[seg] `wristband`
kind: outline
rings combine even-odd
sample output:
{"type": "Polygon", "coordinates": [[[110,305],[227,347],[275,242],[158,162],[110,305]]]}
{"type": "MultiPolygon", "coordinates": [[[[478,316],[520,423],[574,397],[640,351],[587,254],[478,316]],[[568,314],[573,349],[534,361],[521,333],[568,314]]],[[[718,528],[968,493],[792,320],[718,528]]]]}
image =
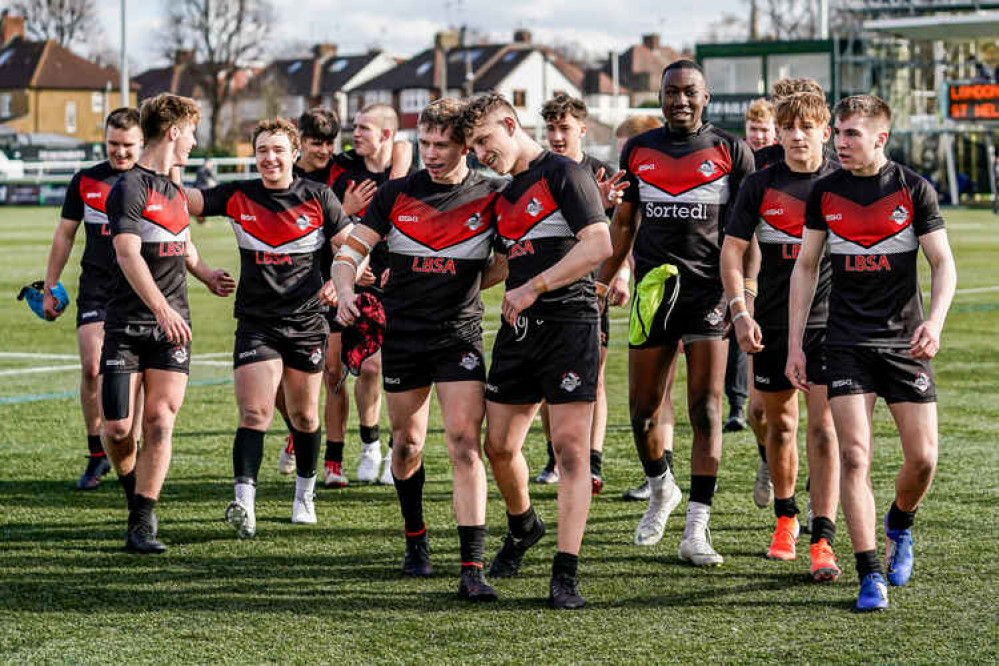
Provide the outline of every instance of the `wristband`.
{"type": "Polygon", "coordinates": [[[727,303],[730,310],[735,304],[740,302],[746,304],[745,298],[742,296],[735,296],[727,303]]]}
{"type": "Polygon", "coordinates": [[[731,320],[733,324],[741,318],[750,316],[748,310],[743,310],[733,316],[731,320]]]}
{"type": "Polygon", "coordinates": [[[335,258],[331,265],[332,269],[339,265],[347,266],[352,272],[356,272],[357,265],[352,258],[344,256],[340,256],[339,253],[335,258]]]}
{"type": "Polygon", "coordinates": [[[544,294],[549,290],[545,280],[541,274],[539,274],[532,279],[530,283],[535,290],[538,294],[544,294]]]}
{"type": "Polygon", "coordinates": [[[757,296],[757,292],[748,289],[744,289],[744,293],[749,296],[754,298],[757,296]]]}
{"type": "Polygon", "coordinates": [[[618,278],[627,281],[625,282],[630,282],[631,275],[631,271],[629,267],[625,264],[619,271],[617,275],[618,278]]]}
{"type": "Polygon", "coordinates": [[[758,283],[756,279],[752,278],[745,278],[744,281],[744,289],[754,295],[757,293],[758,287],[758,283]]]}

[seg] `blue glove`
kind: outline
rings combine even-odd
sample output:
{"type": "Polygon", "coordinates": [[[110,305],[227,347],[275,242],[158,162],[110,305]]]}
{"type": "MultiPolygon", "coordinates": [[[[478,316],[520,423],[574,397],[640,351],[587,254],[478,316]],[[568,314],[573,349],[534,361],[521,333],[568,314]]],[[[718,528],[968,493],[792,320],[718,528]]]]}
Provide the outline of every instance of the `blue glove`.
{"type": "MultiPolygon", "coordinates": [[[[43,305],[44,291],[44,281],[36,281],[28,285],[23,287],[17,297],[17,300],[25,300],[32,311],[40,318],[45,320],[43,305]]],[[[56,300],[56,310],[61,312],[66,308],[69,303],[70,298],[68,292],[60,281],[51,290],[51,294],[56,300]]]]}

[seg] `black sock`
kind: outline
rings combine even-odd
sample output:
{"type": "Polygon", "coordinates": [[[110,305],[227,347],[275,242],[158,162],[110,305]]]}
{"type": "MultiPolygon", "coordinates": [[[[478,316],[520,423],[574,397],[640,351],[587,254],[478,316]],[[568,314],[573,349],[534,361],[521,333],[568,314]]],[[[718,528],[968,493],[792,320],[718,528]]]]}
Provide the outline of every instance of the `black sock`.
{"type": "Polygon", "coordinates": [[[642,465],[647,477],[652,478],[656,478],[661,476],[671,469],[672,466],[666,455],[656,460],[642,460],[642,465]]]}
{"type": "Polygon", "coordinates": [[[893,500],[887,517],[888,529],[895,530],[903,530],[911,528],[914,522],[916,511],[908,512],[901,510],[893,500]]]}
{"type": "Polygon", "coordinates": [[[672,450],[666,449],[668,450],[664,450],[663,457],[666,461],[669,470],[672,474],[674,471],[673,454],[672,450]]]}
{"type": "Polygon", "coordinates": [[[807,478],[806,476],[806,492],[810,492],[810,474],[807,478]]]}
{"type": "Polygon", "coordinates": [[[829,518],[822,516],[815,516],[812,521],[811,544],[817,543],[824,538],[830,546],[834,545],[835,531],[835,525],[829,518]]]}
{"type": "Polygon", "coordinates": [[[296,429],[292,430],[296,453],[296,475],[303,478],[315,477],[321,441],[321,432],[318,427],[314,432],[304,432],[296,429]]]}
{"type": "Polygon", "coordinates": [[[136,481],[135,470],[134,469],[127,474],[118,476],[118,480],[122,487],[125,494],[128,509],[131,510],[132,508],[135,496],[136,481]]]}
{"type": "Polygon", "coordinates": [[[568,553],[561,551],[557,551],[553,559],[552,572],[552,576],[565,575],[575,578],[577,576],[578,564],[578,555],[568,553]]]}
{"type": "Polygon", "coordinates": [[[425,481],[425,472],[422,463],[420,467],[409,479],[399,479],[393,475],[396,490],[404,522],[404,526],[407,537],[416,536],[425,532],[423,509],[423,489],[425,481]]]}
{"type": "Polygon", "coordinates": [[[134,497],[128,520],[128,525],[130,528],[142,525],[151,525],[152,519],[152,513],[157,501],[153,499],[137,493],[134,497]]]}
{"type": "Polygon", "coordinates": [[[233,446],[233,464],[234,476],[237,482],[255,484],[263,458],[263,445],[265,432],[248,428],[237,428],[233,446]]]}
{"type": "Polygon", "coordinates": [[[855,553],[857,576],[862,580],[868,575],[872,573],[883,573],[881,563],[877,555],[877,550],[870,550],[855,553]]]}
{"type": "Polygon", "coordinates": [[[602,451],[590,451],[590,463],[591,475],[601,476],[602,470],[602,451]]]}
{"type": "Polygon", "coordinates": [[[335,462],[342,463],[343,457],[344,441],[333,441],[326,439],[326,445],[324,459],[325,462],[335,462]]]}
{"type": "Polygon", "coordinates": [[[546,470],[553,471],[556,466],[556,462],[553,444],[549,439],[546,444],[547,456],[547,461],[545,467],[546,470]]]}
{"type": "Polygon", "coordinates": [[[717,478],[716,476],[708,475],[695,475],[691,474],[691,481],[689,501],[709,505],[711,505],[717,478]]]}
{"type": "Polygon", "coordinates": [[[796,504],[796,497],[793,495],[788,498],[775,498],[774,503],[775,516],[778,518],[783,517],[794,517],[800,513],[796,504]]]}
{"type": "Polygon", "coordinates": [[[106,456],[102,446],[100,435],[87,435],[89,455],[93,457],[101,457],[106,456]]]}
{"type": "Polygon", "coordinates": [[[377,423],[373,426],[368,426],[360,425],[359,427],[360,437],[363,443],[368,444],[379,440],[379,427],[377,423]]]}
{"type": "Polygon", "coordinates": [[[390,450],[393,448],[393,444],[392,437],[390,436],[387,443],[387,449],[390,450]]]}
{"type": "Polygon", "coordinates": [[[471,566],[482,568],[484,560],[484,547],[486,536],[486,525],[468,526],[458,525],[458,532],[460,544],[461,564],[462,567],[471,566]]]}
{"type": "Polygon", "coordinates": [[[519,515],[514,515],[507,513],[508,524],[510,532],[517,538],[523,538],[532,532],[535,528],[537,520],[537,515],[532,504],[528,510],[519,515]]]}
{"type": "Polygon", "coordinates": [[[764,445],[758,444],[757,446],[760,459],[766,464],[767,461],[766,449],[764,445]]]}

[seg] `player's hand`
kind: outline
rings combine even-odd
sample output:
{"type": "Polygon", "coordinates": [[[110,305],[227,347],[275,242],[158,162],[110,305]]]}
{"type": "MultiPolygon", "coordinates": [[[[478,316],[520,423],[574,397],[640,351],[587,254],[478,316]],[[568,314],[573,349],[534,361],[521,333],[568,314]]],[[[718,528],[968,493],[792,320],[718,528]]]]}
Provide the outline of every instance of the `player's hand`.
{"type": "Polygon", "coordinates": [[[46,320],[53,321],[62,314],[64,310],[60,310],[56,309],[57,304],[57,300],[51,293],[49,287],[43,287],[43,311],[46,320]]]}
{"type": "Polygon", "coordinates": [[[338,306],[338,302],[336,290],[332,280],[327,280],[320,289],[317,295],[321,303],[334,308],[338,306]]]}
{"type": "Polygon", "coordinates": [[[941,325],[932,319],[927,319],[917,327],[910,342],[910,355],[915,359],[932,359],[938,353],[940,346],[941,325]]]}
{"type": "Polygon", "coordinates": [[[221,297],[225,297],[231,294],[234,290],[236,286],[236,281],[223,269],[218,269],[209,274],[206,285],[213,294],[221,297]]]}
{"type": "Polygon", "coordinates": [[[616,207],[623,199],[623,190],[628,187],[629,183],[622,180],[626,174],[622,169],[612,176],[605,178],[604,168],[600,168],[596,174],[596,178],[601,197],[602,205],[604,209],[616,207]]]}
{"type": "Polygon", "coordinates": [[[371,266],[365,266],[363,270],[358,273],[355,282],[359,286],[368,287],[376,283],[376,277],[370,267],[371,266]]]}
{"type": "Polygon", "coordinates": [[[619,307],[627,304],[630,298],[630,286],[629,281],[616,276],[611,282],[608,289],[607,298],[607,303],[611,306],[619,307]]]}
{"type": "Polygon", "coordinates": [[[748,353],[755,353],[763,350],[762,337],[762,332],[760,327],[752,316],[739,317],[739,318],[733,322],[737,341],[741,349],[748,353]]]}
{"type": "Polygon", "coordinates": [[[797,389],[808,392],[809,388],[806,372],[806,361],[804,353],[801,349],[795,349],[791,348],[788,353],[788,358],[785,370],[785,375],[792,385],[797,389]]]}
{"type": "Polygon", "coordinates": [[[358,214],[367,207],[375,193],[377,186],[375,182],[368,178],[360,183],[349,181],[345,190],[342,208],[345,214],[354,216],[358,214]]]}
{"type": "Polygon", "coordinates": [[[517,288],[505,293],[501,306],[501,310],[503,318],[510,326],[515,326],[516,321],[521,312],[529,307],[536,301],[539,294],[529,280],[529,282],[517,288]]]}
{"type": "Polygon", "coordinates": [[[391,272],[390,269],[385,269],[381,274],[379,280],[379,287],[384,288],[388,282],[390,277],[391,272]]]}
{"type": "Polygon", "coordinates": [[[344,294],[338,305],[336,318],[339,323],[344,326],[348,326],[352,325],[360,313],[355,303],[355,296],[352,291],[344,294]]]}
{"type": "Polygon", "coordinates": [[[167,341],[175,345],[181,346],[190,343],[192,338],[191,329],[181,315],[171,307],[169,305],[156,314],[157,323],[164,334],[167,341]]]}

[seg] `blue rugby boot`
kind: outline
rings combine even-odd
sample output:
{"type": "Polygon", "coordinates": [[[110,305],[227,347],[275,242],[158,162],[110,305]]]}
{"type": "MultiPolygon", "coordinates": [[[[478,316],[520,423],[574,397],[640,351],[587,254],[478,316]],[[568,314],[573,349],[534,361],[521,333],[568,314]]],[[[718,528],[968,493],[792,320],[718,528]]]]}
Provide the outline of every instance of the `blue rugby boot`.
{"type": "Polygon", "coordinates": [[[911,576],[914,562],[913,545],[911,529],[893,530],[888,528],[888,518],[886,513],[885,520],[885,534],[887,539],[886,558],[887,581],[894,586],[902,586],[908,583],[911,576]]]}
{"type": "Polygon", "coordinates": [[[861,582],[860,588],[855,608],[859,612],[869,612],[885,610],[888,608],[888,600],[887,585],[882,574],[876,572],[867,575],[861,582]]]}

